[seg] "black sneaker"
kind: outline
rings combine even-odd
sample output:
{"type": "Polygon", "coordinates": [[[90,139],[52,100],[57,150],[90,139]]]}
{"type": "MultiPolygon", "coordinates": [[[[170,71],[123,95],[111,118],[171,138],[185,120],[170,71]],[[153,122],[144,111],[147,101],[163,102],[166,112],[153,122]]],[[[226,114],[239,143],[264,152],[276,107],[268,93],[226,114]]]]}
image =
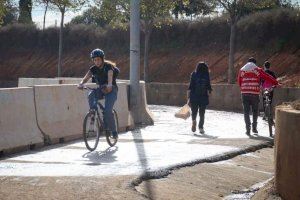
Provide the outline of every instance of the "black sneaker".
{"type": "Polygon", "coordinates": [[[192,129],[191,127],[192,132],[195,132],[196,130],[196,121],[194,119],[192,123],[192,129]]]}
{"type": "Polygon", "coordinates": [[[251,131],[250,126],[246,126],[246,135],[249,136],[250,136],[250,129],[251,131]]]}
{"type": "Polygon", "coordinates": [[[253,127],[252,130],[252,132],[257,134],[258,132],[256,127],[253,127]]]}
{"type": "Polygon", "coordinates": [[[247,130],[246,133],[247,136],[250,136],[250,130],[247,130]]]}

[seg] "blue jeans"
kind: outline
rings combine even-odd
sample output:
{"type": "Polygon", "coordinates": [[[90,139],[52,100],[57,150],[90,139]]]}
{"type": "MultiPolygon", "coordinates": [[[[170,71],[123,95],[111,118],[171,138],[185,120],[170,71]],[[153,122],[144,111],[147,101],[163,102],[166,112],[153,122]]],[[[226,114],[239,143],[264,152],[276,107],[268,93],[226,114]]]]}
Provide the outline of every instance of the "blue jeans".
{"type": "Polygon", "coordinates": [[[118,90],[116,86],[113,86],[113,89],[111,93],[105,94],[98,88],[89,92],[88,97],[89,105],[90,109],[97,109],[97,104],[98,100],[103,99],[105,96],[105,103],[104,108],[105,106],[104,115],[104,119],[105,127],[112,131],[114,135],[115,133],[116,135],[117,131],[115,121],[113,113],[113,108],[114,104],[117,99],[117,94],[118,90]]]}

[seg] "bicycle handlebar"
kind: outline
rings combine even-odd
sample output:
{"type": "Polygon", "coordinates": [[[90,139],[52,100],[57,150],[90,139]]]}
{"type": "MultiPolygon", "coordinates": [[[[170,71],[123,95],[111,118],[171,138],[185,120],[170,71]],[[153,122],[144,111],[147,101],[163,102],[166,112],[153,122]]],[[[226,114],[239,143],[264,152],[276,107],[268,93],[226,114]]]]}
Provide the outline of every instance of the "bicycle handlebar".
{"type": "Polygon", "coordinates": [[[87,86],[83,86],[83,89],[88,90],[93,90],[98,88],[92,88],[87,86]]]}
{"type": "Polygon", "coordinates": [[[263,89],[263,91],[267,91],[270,92],[274,90],[275,87],[276,89],[276,86],[274,84],[272,87],[263,89]]]}

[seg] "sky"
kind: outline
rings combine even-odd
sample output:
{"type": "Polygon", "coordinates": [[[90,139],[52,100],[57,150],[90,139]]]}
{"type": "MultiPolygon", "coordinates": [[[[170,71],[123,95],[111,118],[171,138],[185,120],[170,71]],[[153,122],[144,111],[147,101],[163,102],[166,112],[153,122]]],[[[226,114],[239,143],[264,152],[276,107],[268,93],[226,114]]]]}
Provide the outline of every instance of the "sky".
{"type": "MultiPolygon", "coordinates": [[[[49,10],[46,15],[46,21],[45,25],[46,27],[58,25],[59,27],[61,19],[61,14],[59,11],[53,10],[55,11],[49,10]]],[[[33,22],[37,24],[38,27],[42,28],[43,24],[43,20],[45,8],[42,6],[35,6],[32,10],[32,18],[33,22]]],[[[70,22],[72,18],[78,15],[82,14],[82,12],[87,8],[83,8],[83,9],[75,13],[70,11],[65,13],[65,15],[64,22],[66,23],[70,22]]]]}
{"type": "MultiPolygon", "coordinates": [[[[33,8],[32,13],[32,17],[33,21],[37,24],[38,27],[42,28],[44,12],[45,8],[42,6],[36,6],[36,4],[33,8]]],[[[61,18],[61,15],[59,11],[48,11],[46,17],[46,27],[53,26],[55,26],[55,23],[58,27],[59,26],[61,18]]],[[[70,11],[65,14],[65,17],[64,22],[66,23],[70,22],[72,18],[78,15],[82,14],[82,12],[86,9],[88,9],[85,7],[79,11],[75,13],[70,11]]],[[[292,0],[293,3],[300,2],[300,0],[292,0]]]]}

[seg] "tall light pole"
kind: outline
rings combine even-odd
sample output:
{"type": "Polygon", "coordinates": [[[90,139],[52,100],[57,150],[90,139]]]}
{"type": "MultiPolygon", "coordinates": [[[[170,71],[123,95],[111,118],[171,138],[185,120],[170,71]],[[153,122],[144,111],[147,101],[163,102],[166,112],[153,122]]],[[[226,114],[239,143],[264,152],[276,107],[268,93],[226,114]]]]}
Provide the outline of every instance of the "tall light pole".
{"type": "Polygon", "coordinates": [[[141,121],[140,118],[140,87],[139,83],[140,77],[140,0],[130,0],[130,107],[135,123],[139,123],[141,121]]]}

